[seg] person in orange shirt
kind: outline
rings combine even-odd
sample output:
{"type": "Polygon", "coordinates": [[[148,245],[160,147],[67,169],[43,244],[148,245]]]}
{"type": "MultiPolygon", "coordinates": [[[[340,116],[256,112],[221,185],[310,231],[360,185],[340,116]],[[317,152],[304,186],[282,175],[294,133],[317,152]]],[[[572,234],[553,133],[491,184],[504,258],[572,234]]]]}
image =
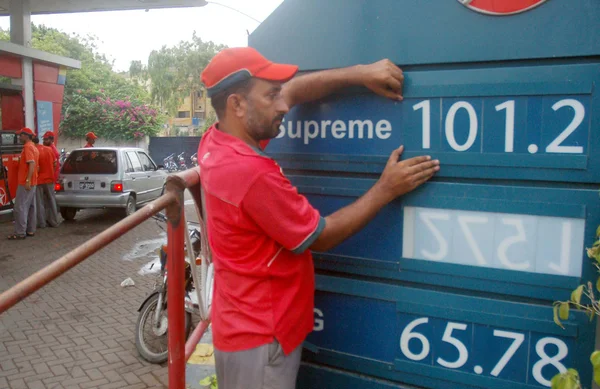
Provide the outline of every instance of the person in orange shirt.
{"type": "Polygon", "coordinates": [[[57,160],[51,148],[39,144],[39,137],[34,137],[33,141],[39,153],[39,164],[37,190],[36,198],[37,220],[37,228],[45,228],[48,224],[52,227],[59,227],[58,215],[55,198],[54,185],[54,169],[57,163],[57,160]]]}
{"type": "Polygon", "coordinates": [[[15,220],[14,227],[14,234],[8,236],[8,240],[17,240],[24,239],[28,236],[34,236],[36,229],[36,189],[38,174],[39,153],[32,141],[34,134],[32,130],[28,128],[23,128],[18,133],[20,142],[24,144],[24,146],[20,157],[18,171],[18,184],[15,202],[14,211],[15,220]]]}
{"type": "Polygon", "coordinates": [[[54,143],[54,133],[50,131],[46,131],[43,136],[43,142],[44,146],[46,146],[50,148],[55,158],[56,163],[54,167],[54,181],[56,182],[58,179],[60,167],[59,158],[60,158],[60,154],[54,143]]]}
{"type": "Polygon", "coordinates": [[[89,132],[86,134],[86,138],[87,144],[83,147],[85,148],[89,148],[94,147],[95,140],[98,138],[93,132],[89,132]]]}

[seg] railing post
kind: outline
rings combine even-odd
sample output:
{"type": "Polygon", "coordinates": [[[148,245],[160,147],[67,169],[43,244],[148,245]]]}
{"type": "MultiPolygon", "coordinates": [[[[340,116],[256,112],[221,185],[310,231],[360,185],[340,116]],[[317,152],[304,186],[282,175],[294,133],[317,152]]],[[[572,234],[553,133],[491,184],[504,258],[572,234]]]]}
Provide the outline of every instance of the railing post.
{"type": "Polygon", "coordinates": [[[184,297],[185,268],[184,251],[184,238],[187,231],[182,214],[185,210],[183,193],[185,189],[185,183],[179,176],[168,176],[166,187],[167,192],[175,194],[176,200],[167,207],[168,231],[167,276],[168,338],[168,365],[169,389],[185,389],[185,334],[184,328],[185,324],[184,297]]]}

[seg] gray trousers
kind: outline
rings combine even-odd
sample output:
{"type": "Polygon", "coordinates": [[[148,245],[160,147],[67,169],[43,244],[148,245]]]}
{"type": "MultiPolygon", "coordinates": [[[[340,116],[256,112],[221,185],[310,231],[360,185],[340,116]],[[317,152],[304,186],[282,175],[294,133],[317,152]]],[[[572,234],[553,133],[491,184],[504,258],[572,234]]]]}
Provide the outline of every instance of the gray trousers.
{"type": "Polygon", "coordinates": [[[17,189],[14,207],[15,227],[14,225],[15,234],[21,237],[26,235],[26,233],[35,233],[36,229],[36,186],[32,186],[30,191],[26,190],[24,185],[19,185],[17,189]]]}
{"type": "Polygon", "coordinates": [[[45,228],[48,224],[52,227],[56,227],[59,225],[57,208],[55,199],[54,184],[51,183],[47,184],[41,184],[37,185],[36,205],[37,209],[37,228],[45,228]]]}
{"type": "Polygon", "coordinates": [[[223,352],[215,349],[215,359],[218,385],[219,389],[295,389],[296,381],[301,359],[302,345],[286,356],[277,340],[272,343],[252,349],[236,352],[223,352]]]}

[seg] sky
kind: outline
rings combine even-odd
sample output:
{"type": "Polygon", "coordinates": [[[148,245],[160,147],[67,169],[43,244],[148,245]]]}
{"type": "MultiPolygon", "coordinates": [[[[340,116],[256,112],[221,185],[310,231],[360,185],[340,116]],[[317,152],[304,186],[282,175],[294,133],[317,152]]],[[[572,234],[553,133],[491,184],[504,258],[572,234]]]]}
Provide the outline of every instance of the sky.
{"type": "MultiPolygon", "coordinates": [[[[145,64],[151,51],[164,45],[171,46],[183,40],[190,40],[194,30],[201,39],[233,47],[238,46],[247,46],[247,34],[252,32],[259,24],[255,21],[232,10],[217,4],[210,4],[201,8],[161,9],[150,10],[84,13],[72,14],[38,15],[32,16],[32,22],[55,28],[67,33],[76,33],[83,36],[90,34],[97,36],[99,40],[99,51],[114,60],[114,70],[125,71],[129,69],[129,65],[132,60],[140,60],[145,64]]],[[[282,0],[217,0],[222,4],[239,10],[258,20],[262,21],[284,1],[282,0]]],[[[10,25],[9,17],[0,17],[0,27],[7,30],[10,25]]]]}

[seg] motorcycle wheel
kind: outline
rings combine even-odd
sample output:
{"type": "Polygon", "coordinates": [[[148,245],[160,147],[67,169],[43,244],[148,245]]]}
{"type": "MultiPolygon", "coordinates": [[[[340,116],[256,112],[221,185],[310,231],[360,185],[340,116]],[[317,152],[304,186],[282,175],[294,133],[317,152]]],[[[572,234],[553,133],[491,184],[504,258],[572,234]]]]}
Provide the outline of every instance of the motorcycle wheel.
{"type": "MultiPolygon", "coordinates": [[[[167,311],[165,307],[161,315],[161,323],[157,329],[154,325],[154,317],[158,302],[159,294],[157,293],[147,300],[140,311],[136,325],[135,338],[136,347],[141,357],[151,363],[159,364],[167,361],[168,357],[168,332],[167,311]]],[[[188,338],[191,328],[192,320],[191,313],[185,311],[185,328],[184,326],[185,339],[188,338]]]]}

